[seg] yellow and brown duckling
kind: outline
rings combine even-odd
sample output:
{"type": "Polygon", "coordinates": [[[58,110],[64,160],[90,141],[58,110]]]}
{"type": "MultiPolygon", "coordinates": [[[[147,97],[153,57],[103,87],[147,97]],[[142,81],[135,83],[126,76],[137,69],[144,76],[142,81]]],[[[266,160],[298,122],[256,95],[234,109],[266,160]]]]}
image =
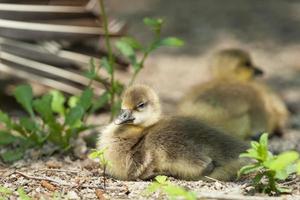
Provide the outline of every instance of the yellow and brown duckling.
{"type": "Polygon", "coordinates": [[[98,149],[106,148],[104,155],[110,163],[108,170],[109,174],[116,178],[124,180],[150,179],[157,175],[168,175],[187,180],[196,180],[201,179],[206,175],[216,179],[226,181],[234,179],[239,168],[245,164],[245,160],[238,159],[239,154],[248,148],[242,141],[221,132],[211,127],[192,118],[175,116],[171,117],[166,116],[162,117],[159,99],[157,95],[152,89],[147,86],[141,85],[136,85],[127,89],[123,95],[121,112],[117,119],[106,127],[102,132],[99,138],[98,145],[98,149]]]}
{"type": "Polygon", "coordinates": [[[278,95],[271,90],[268,86],[255,80],[255,77],[260,75],[264,72],[253,64],[252,60],[247,52],[240,49],[228,49],[217,52],[212,60],[211,68],[213,79],[203,84],[197,85],[189,91],[179,104],[178,109],[179,113],[186,116],[193,116],[207,123],[224,131],[244,139],[248,139],[263,132],[274,133],[281,134],[287,121],[288,116],[288,112],[285,105],[278,95]]]}

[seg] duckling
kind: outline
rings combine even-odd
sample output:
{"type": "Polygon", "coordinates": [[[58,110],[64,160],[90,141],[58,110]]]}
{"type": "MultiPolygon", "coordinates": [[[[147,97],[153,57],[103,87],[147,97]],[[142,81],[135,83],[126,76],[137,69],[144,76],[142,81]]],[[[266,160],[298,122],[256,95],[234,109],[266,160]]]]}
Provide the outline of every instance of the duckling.
{"type": "Polygon", "coordinates": [[[115,121],[109,124],[102,132],[99,138],[97,145],[98,149],[107,148],[103,155],[111,163],[108,167],[108,173],[114,177],[123,180],[134,180],[141,179],[146,180],[152,178],[157,175],[165,175],[187,180],[195,180],[202,179],[206,175],[216,179],[226,181],[234,179],[238,169],[248,161],[242,159],[238,159],[239,154],[247,149],[247,145],[242,141],[231,136],[223,133],[193,118],[176,116],[161,116],[161,108],[158,96],[150,87],[143,85],[136,85],[128,88],[123,95],[120,114],[115,121]]]}
{"type": "Polygon", "coordinates": [[[255,77],[263,74],[263,71],[254,65],[248,52],[240,49],[227,49],[220,51],[213,56],[211,67],[213,79],[203,84],[197,85],[189,91],[178,105],[178,112],[183,115],[189,116],[193,116],[219,129],[244,139],[248,139],[263,132],[282,134],[288,118],[288,112],[285,105],[278,95],[273,92],[268,86],[255,80],[255,77]]]}

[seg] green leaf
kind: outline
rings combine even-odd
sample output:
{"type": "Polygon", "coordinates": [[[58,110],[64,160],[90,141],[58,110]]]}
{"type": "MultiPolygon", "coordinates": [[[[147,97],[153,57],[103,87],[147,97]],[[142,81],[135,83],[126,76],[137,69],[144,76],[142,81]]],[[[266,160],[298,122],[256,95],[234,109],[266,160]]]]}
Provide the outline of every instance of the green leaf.
{"type": "Polygon", "coordinates": [[[14,192],[10,189],[2,186],[0,186],[0,194],[4,195],[5,196],[12,194],[14,192]]]}
{"type": "Polygon", "coordinates": [[[60,124],[56,122],[49,124],[49,130],[50,128],[49,133],[48,140],[55,144],[60,146],[63,147],[66,145],[64,139],[63,139],[65,135],[63,133],[63,126],[60,124]]]}
{"type": "Polygon", "coordinates": [[[77,106],[78,103],[80,98],[77,96],[71,96],[68,101],[68,105],[71,109],[72,108],[76,106],[77,106]]]}
{"type": "Polygon", "coordinates": [[[89,88],[86,88],[81,95],[80,99],[79,100],[78,105],[81,105],[83,107],[84,111],[88,110],[92,104],[93,94],[93,89],[89,88]]]}
{"type": "Polygon", "coordinates": [[[289,175],[286,170],[277,170],[275,176],[275,178],[281,180],[285,180],[289,175]]]}
{"type": "Polygon", "coordinates": [[[270,163],[269,162],[267,167],[268,167],[272,170],[278,171],[281,170],[285,169],[287,166],[293,163],[299,158],[299,154],[297,152],[293,151],[286,151],[288,152],[284,152],[279,155],[273,160],[270,163]]]}
{"type": "Polygon", "coordinates": [[[120,40],[116,42],[116,46],[121,53],[126,57],[129,59],[132,64],[136,64],[137,62],[135,52],[132,46],[125,41],[121,40],[120,40]]]}
{"type": "Polygon", "coordinates": [[[46,94],[40,99],[38,99],[34,100],[33,104],[34,108],[39,114],[42,118],[44,122],[48,123],[52,123],[54,122],[54,118],[51,106],[52,104],[52,95],[48,94],[46,94]]]}
{"type": "Polygon", "coordinates": [[[256,176],[252,179],[253,185],[255,185],[259,184],[259,183],[263,177],[265,175],[263,173],[260,173],[256,174],[256,176]]]}
{"type": "Polygon", "coordinates": [[[300,159],[297,163],[297,169],[296,167],[297,171],[297,174],[300,175],[300,159]]]}
{"type": "Polygon", "coordinates": [[[89,63],[90,68],[85,74],[86,77],[93,80],[94,79],[97,77],[96,68],[95,62],[94,58],[91,57],[89,63]]]}
{"type": "Polygon", "coordinates": [[[101,166],[103,167],[104,166],[110,165],[110,163],[105,157],[104,153],[107,149],[107,147],[103,148],[99,150],[95,150],[91,153],[89,154],[89,158],[93,159],[98,158],[101,166]]]}
{"type": "Polygon", "coordinates": [[[96,151],[93,152],[88,155],[88,157],[91,159],[95,159],[99,157],[99,153],[96,151]]]}
{"type": "Polygon", "coordinates": [[[5,145],[10,144],[14,142],[18,141],[18,138],[10,133],[10,132],[5,131],[1,130],[0,131],[0,145],[5,145]]]}
{"type": "Polygon", "coordinates": [[[31,86],[27,85],[21,85],[17,87],[14,93],[14,95],[18,103],[20,103],[23,107],[29,114],[32,117],[34,117],[34,114],[32,106],[33,94],[31,86]]]}
{"type": "Polygon", "coordinates": [[[246,153],[241,153],[239,157],[243,158],[241,157],[247,157],[259,160],[262,158],[258,155],[257,151],[256,151],[253,149],[248,149],[246,153]]]}
{"type": "Polygon", "coordinates": [[[284,169],[288,174],[297,173],[297,161],[293,162],[293,163],[289,165],[284,169]]]}
{"type": "Polygon", "coordinates": [[[263,166],[258,163],[257,164],[253,164],[244,166],[239,170],[238,175],[238,176],[251,173],[259,170],[263,168],[263,166]]]}
{"type": "Polygon", "coordinates": [[[261,160],[264,161],[268,160],[269,158],[269,154],[270,156],[268,149],[268,135],[269,134],[265,133],[260,137],[259,144],[257,151],[258,155],[259,155],[261,160]]]}
{"type": "Polygon", "coordinates": [[[121,95],[124,89],[124,85],[118,81],[115,81],[113,85],[114,91],[119,95],[121,95]]]}
{"type": "Polygon", "coordinates": [[[26,129],[26,131],[30,132],[34,132],[38,131],[38,125],[30,118],[26,117],[22,117],[21,119],[20,117],[20,124],[22,127],[26,129]]]}
{"type": "Polygon", "coordinates": [[[144,24],[150,27],[155,29],[160,28],[164,21],[162,21],[164,20],[160,18],[154,19],[156,18],[150,18],[146,17],[148,18],[144,18],[143,23],[144,21],[144,24]]]}
{"type": "Polygon", "coordinates": [[[285,187],[279,187],[277,184],[276,189],[277,191],[282,194],[288,194],[292,192],[292,189],[285,187]]]}
{"type": "Polygon", "coordinates": [[[131,37],[122,37],[121,40],[122,42],[127,44],[128,45],[133,49],[139,50],[143,48],[142,46],[135,38],[131,37]]]}
{"type": "Polygon", "coordinates": [[[61,115],[62,116],[64,116],[65,112],[64,104],[66,100],[64,96],[61,92],[56,90],[52,90],[51,92],[50,90],[50,94],[52,95],[51,110],[52,108],[53,112],[55,112],[61,115]]]}
{"type": "Polygon", "coordinates": [[[175,37],[170,37],[162,39],[161,39],[157,41],[152,42],[150,46],[148,47],[146,51],[149,52],[153,51],[163,46],[174,47],[179,47],[184,45],[184,42],[181,40],[175,37]]]}
{"type": "Polygon", "coordinates": [[[17,149],[6,151],[0,154],[0,156],[5,163],[11,163],[18,160],[22,159],[24,154],[24,150],[23,148],[19,148],[17,149]]]}
{"type": "Polygon", "coordinates": [[[262,134],[260,138],[259,143],[262,149],[262,150],[266,150],[267,152],[268,146],[268,135],[269,134],[265,133],[263,134],[262,134]]]}
{"type": "Polygon", "coordinates": [[[63,198],[62,194],[61,194],[58,192],[54,192],[52,198],[49,199],[54,200],[62,200],[63,198]]]}
{"type": "Polygon", "coordinates": [[[164,46],[175,47],[179,47],[184,45],[184,41],[179,39],[175,37],[166,37],[168,38],[161,39],[159,42],[159,46],[164,46]]]}
{"type": "Polygon", "coordinates": [[[23,188],[20,188],[17,190],[20,200],[32,200],[25,192],[23,188]]]}
{"type": "Polygon", "coordinates": [[[183,197],[183,199],[188,200],[196,200],[197,198],[196,194],[193,193],[186,190],[182,187],[174,185],[169,185],[165,187],[164,186],[164,191],[170,199],[179,199],[179,197],[183,197]]]}
{"type": "Polygon", "coordinates": [[[89,154],[89,158],[93,159],[98,158],[104,154],[104,153],[107,149],[107,147],[97,150],[93,150],[93,152],[89,154]]]}
{"type": "Polygon", "coordinates": [[[69,127],[74,127],[83,116],[84,114],[84,108],[81,106],[77,105],[76,107],[71,108],[69,112],[67,114],[65,120],[65,124],[71,126],[69,127]]]}
{"type": "Polygon", "coordinates": [[[111,75],[112,75],[113,69],[113,68],[109,62],[107,58],[108,57],[103,57],[100,61],[100,66],[105,68],[107,72],[111,75]]]}
{"type": "Polygon", "coordinates": [[[167,176],[159,175],[160,176],[156,176],[155,179],[158,183],[163,184],[165,184],[167,181],[167,176]]]}
{"type": "Polygon", "coordinates": [[[11,128],[12,123],[10,118],[7,114],[0,110],[0,122],[4,123],[5,124],[7,128],[11,128]]]}
{"type": "Polygon", "coordinates": [[[106,91],[93,103],[91,110],[93,112],[94,112],[100,108],[101,108],[108,103],[109,99],[109,93],[110,92],[106,91]]]}
{"type": "Polygon", "coordinates": [[[268,146],[268,134],[267,133],[263,133],[261,136],[259,141],[260,145],[261,145],[265,148],[269,147],[268,146]]]}
{"type": "Polygon", "coordinates": [[[259,143],[255,141],[251,141],[251,143],[250,143],[252,148],[256,150],[257,150],[260,144],[259,143]]]}
{"type": "Polygon", "coordinates": [[[155,182],[153,183],[152,183],[148,186],[146,190],[146,194],[151,194],[155,192],[160,189],[161,185],[159,183],[155,182]]]}

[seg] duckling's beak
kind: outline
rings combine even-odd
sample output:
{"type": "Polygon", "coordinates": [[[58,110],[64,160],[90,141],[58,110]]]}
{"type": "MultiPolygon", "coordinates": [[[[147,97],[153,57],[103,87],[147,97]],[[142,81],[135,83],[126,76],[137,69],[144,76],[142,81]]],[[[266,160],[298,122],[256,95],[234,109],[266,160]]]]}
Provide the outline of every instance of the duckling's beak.
{"type": "Polygon", "coordinates": [[[132,110],[126,109],[122,109],[119,115],[115,121],[113,122],[117,125],[128,123],[132,123],[135,119],[132,115],[132,110]]]}
{"type": "Polygon", "coordinates": [[[253,66],[254,74],[256,76],[262,76],[264,74],[263,70],[262,70],[259,68],[255,66],[253,66]]]}

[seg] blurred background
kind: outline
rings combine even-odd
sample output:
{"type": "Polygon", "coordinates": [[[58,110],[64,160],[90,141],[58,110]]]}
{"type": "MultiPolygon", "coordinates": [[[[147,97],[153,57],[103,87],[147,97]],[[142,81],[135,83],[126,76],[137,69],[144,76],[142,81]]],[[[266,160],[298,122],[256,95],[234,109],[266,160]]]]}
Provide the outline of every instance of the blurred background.
{"type": "Polygon", "coordinates": [[[300,29],[298,28],[300,20],[300,2],[295,0],[262,1],[256,0],[249,1],[245,0],[230,0],[226,1],[212,0],[200,0],[196,1],[190,0],[183,1],[179,0],[129,0],[125,2],[120,0],[109,0],[108,5],[111,16],[124,20],[129,24],[128,34],[133,35],[143,41],[150,39],[149,33],[143,26],[142,19],[147,16],[154,17],[162,17],[166,21],[163,31],[163,35],[172,35],[183,39],[186,43],[184,47],[173,49],[163,48],[150,57],[145,68],[141,73],[137,81],[149,84],[157,89],[166,103],[165,110],[172,112],[173,105],[180,99],[186,90],[197,83],[206,81],[210,78],[209,65],[211,55],[218,50],[226,48],[241,48],[249,51],[256,65],[260,66],[265,72],[263,79],[276,91],[282,96],[293,113],[292,126],[299,127],[300,119],[297,115],[300,110],[300,29]]]}
{"type": "MultiPolygon", "coordinates": [[[[300,31],[299,27],[300,17],[300,2],[295,0],[262,1],[258,0],[230,0],[226,1],[214,0],[183,1],[179,0],[108,0],[106,4],[108,12],[111,36],[115,38],[124,35],[134,36],[142,42],[150,41],[151,33],[143,24],[143,17],[161,17],[166,21],[162,31],[163,35],[179,37],[185,41],[185,46],[180,48],[162,48],[149,57],[136,82],[149,84],[157,90],[162,98],[165,112],[171,113],[176,103],[190,87],[200,82],[204,82],[210,78],[209,65],[210,57],[215,51],[225,48],[241,48],[249,51],[256,65],[260,66],[266,72],[263,78],[270,86],[282,96],[293,114],[291,122],[291,127],[299,127],[300,99],[300,31]]],[[[35,93],[38,95],[51,88],[61,89],[68,94],[76,94],[87,84],[86,79],[80,75],[88,66],[90,57],[99,58],[107,53],[104,46],[101,16],[99,21],[99,9],[96,1],[72,0],[30,0],[24,1],[12,0],[8,1],[0,0],[1,80],[1,101],[0,108],[9,111],[17,109],[10,96],[12,89],[16,84],[26,80],[33,84],[35,93]],[[16,3],[20,6],[9,6],[10,3],[16,3]],[[33,5],[41,7],[29,7],[33,5]]],[[[128,80],[131,69],[123,58],[119,56],[118,61],[120,66],[117,75],[120,80],[128,80]]]]}
{"type": "Polygon", "coordinates": [[[172,97],[179,97],[181,92],[192,84],[208,77],[206,70],[209,60],[209,56],[215,51],[223,48],[232,47],[242,48],[249,50],[255,62],[266,71],[266,78],[276,77],[272,84],[284,86],[282,82],[283,79],[297,80],[297,74],[299,79],[299,49],[300,30],[298,27],[300,16],[299,8],[300,4],[298,1],[246,1],[232,0],[224,2],[215,0],[208,0],[194,1],[190,0],[184,1],[177,0],[169,1],[130,0],[123,3],[117,0],[110,0],[109,5],[112,15],[123,19],[130,24],[129,33],[136,36],[141,40],[146,40],[149,36],[143,27],[142,20],[144,16],[152,16],[165,18],[166,23],[163,32],[166,35],[174,35],[185,40],[186,44],[183,48],[179,48],[172,51],[169,49],[161,49],[149,62],[147,68],[143,73],[148,75],[149,81],[161,89],[165,88],[167,92],[172,94],[172,97]],[[172,74],[177,81],[175,85],[173,81],[167,81],[167,74],[169,79],[172,74]],[[161,73],[155,72],[160,67],[161,73]],[[290,73],[290,70],[294,71],[298,73],[290,73]],[[155,74],[155,78],[151,76],[151,73],[155,74]]]}

